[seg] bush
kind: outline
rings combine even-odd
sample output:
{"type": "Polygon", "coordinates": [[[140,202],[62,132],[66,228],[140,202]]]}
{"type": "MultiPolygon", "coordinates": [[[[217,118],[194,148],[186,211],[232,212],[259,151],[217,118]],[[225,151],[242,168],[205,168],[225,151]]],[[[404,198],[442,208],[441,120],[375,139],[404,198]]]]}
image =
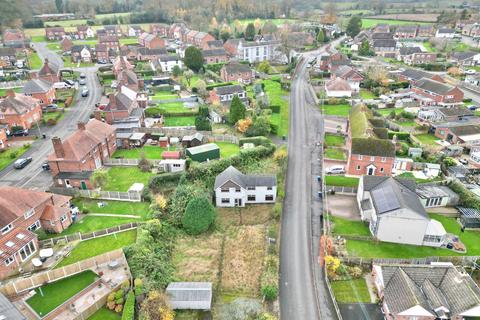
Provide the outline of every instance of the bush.
{"type": "Polygon", "coordinates": [[[159,175],[156,176],[151,179],[149,183],[149,187],[154,193],[158,193],[161,189],[163,186],[171,184],[176,185],[180,179],[183,173],[181,172],[178,172],[174,173],[166,173],[159,175]]]}
{"type": "Polygon", "coordinates": [[[280,113],[280,106],[278,105],[270,105],[269,108],[270,109],[272,110],[272,113],[280,113]]]}
{"type": "Polygon", "coordinates": [[[279,220],[281,216],[282,210],[282,204],[280,202],[276,202],[272,210],[272,218],[279,220]]]}
{"type": "Polygon", "coordinates": [[[132,320],[134,319],[135,309],[135,296],[133,292],[134,291],[130,291],[127,296],[127,298],[123,309],[122,320],[132,320]]]}
{"type": "Polygon", "coordinates": [[[393,136],[396,136],[397,138],[397,140],[403,140],[401,141],[408,140],[410,136],[410,133],[406,132],[401,132],[389,131],[388,133],[388,137],[389,139],[393,139],[393,136]]]}
{"type": "Polygon", "coordinates": [[[272,143],[271,140],[266,137],[262,136],[257,136],[255,137],[240,138],[239,141],[239,145],[242,146],[246,143],[253,143],[255,146],[268,145],[272,143]]]}
{"type": "Polygon", "coordinates": [[[261,292],[265,299],[269,301],[272,301],[276,299],[278,294],[278,290],[275,286],[271,285],[266,285],[261,288],[261,292]]]}
{"type": "Polygon", "coordinates": [[[207,231],[216,218],[216,212],[214,207],[206,197],[193,198],[195,199],[190,200],[186,208],[182,221],[183,226],[187,233],[193,235],[197,235],[207,231]]]}
{"type": "Polygon", "coordinates": [[[457,182],[452,182],[448,185],[454,192],[458,194],[460,199],[460,203],[459,204],[464,207],[473,208],[479,210],[480,210],[480,201],[472,192],[467,189],[461,184],[457,182]]]}

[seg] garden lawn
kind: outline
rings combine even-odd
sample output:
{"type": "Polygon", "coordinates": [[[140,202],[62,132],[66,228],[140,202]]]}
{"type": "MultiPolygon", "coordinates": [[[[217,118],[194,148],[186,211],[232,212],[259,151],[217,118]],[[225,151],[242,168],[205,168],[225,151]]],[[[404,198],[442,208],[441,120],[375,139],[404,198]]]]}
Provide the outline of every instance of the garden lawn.
{"type": "Polygon", "coordinates": [[[137,167],[113,167],[108,170],[107,182],[102,189],[106,191],[114,191],[127,192],[130,187],[135,183],[143,183],[146,188],[148,187],[149,181],[153,174],[150,172],[143,172],[137,167]]]}
{"type": "Polygon", "coordinates": [[[196,117],[194,116],[166,116],[164,119],[164,126],[169,127],[194,126],[195,125],[195,121],[196,117]]]}
{"type": "Polygon", "coordinates": [[[436,50],[436,48],[432,46],[432,45],[429,41],[425,41],[424,43],[423,41],[423,46],[427,51],[428,52],[435,52],[436,50]]]}
{"type": "Polygon", "coordinates": [[[87,319],[90,320],[121,320],[121,314],[110,310],[105,307],[102,307],[96,312],[87,319]]]}
{"type": "Polygon", "coordinates": [[[324,150],[325,158],[330,159],[341,160],[345,160],[346,158],[346,156],[344,150],[340,148],[328,148],[324,150]]]}
{"type": "Polygon", "coordinates": [[[17,159],[18,158],[24,153],[27,151],[30,146],[28,145],[24,145],[21,147],[12,147],[8,148],[5,152],[0,153],[0,171],[2,170],[17,159]]]}
{"type": "MultiPolygon", "coordinates": [[[[142,148],[122,149],[117,149],[115,153],[113,154],[113,158],[137,159],[140,159],[142,152],[147,159],[157,160],[162,159],[161,153],[169,149],[164,147],[144,145],[142,148]]],[[[175,147],[170,147],[170,151],[175,150],[175,147]]]]}
{"type": "Polygon", "coordinates": [[[48,43],[47,46],[47,48],[53,51],[56,51],[61,50],[60,45],[57,43],[48,43]]]}
{"type": "MultiPolygon", "coordinates": [[[[46,39],[44,35],[33,35],[35,36],[31,36],[31,41],[34,42],[42,42],[46,41],[46,39]]],[[[40,30],[44,30],[42,27],[40,30]]],[[[29,30],[33,30],[35,29],[31,29],[29,30]]]]}
{"type": "Polygon", "coordinates": [[[405,109],[403,108],[385,108],[381,109],[376,109],[374,110],[383,116],[387,116],[390,115],[393,110],[396,113],[394,114],[399,114],[405,109]]]}
{"type": "Polygon", "coordinates": [[[264,87],[264,91],[267,95],[270,103],[270,105],[276,105],[280,106],[280,113],[273,113],[270,117],[270,122],[278,128],[277,136],[285,136],[288,134],[289,112],[289,104],[287,99],[289,92],[282,89],[280,83],[276,81],[272,80],[263,80],[264,87]]]}
{"type": "Polygon", "coordinates": [[[42,61],[36,52],[33,52],[28,55],[28,58],[30,69],[39,69],[42,67],[43,63],[42,61]]]}
{"type": "Polygon", "coordinates": [[[18,88],[4,89],[0,89],[0,97],[2,97],[6,96],[6,92],[9,90],[12,90],[17,93],[21,93],[22,91],[22,87],[16,87],[18,88]]]}
{"type": "Polygon", "coordinates": [[[74,199],[73,202],[79,209],[81,211],[87,210],[88,213],[105,213],[116,214],[135,215],[143,217],[147,216],[149,209],[150,203],[146,202],[131,202],[121,201],[95,200],[87,199],[81,198],[83,199],[74,199]],[[101,207],[97,206],[99,201],[107,205],[101,207]]]}
{"type": "Polygon", "coordinates": [[[419,134],[414,136],[423,144],[433,146],[440,146],[435,142],[441,140],[432,134],[419,134]]]}
{"type": "Polygon", "coordinates": [[[334,225],[332,233],[340,235],[350,235],[367,236],[371,236],[367,223],[360,221],[355,221],[333,216],[330,215],[330,219],[334,225]]]}
{"type": "Polygon", "coordinates": [[[57,123],[61,121],[65,115],[65,113],[59,110],[51,112],[43,112],[42,115],[42,122],[46,122],[52,119],[56,120],[57,123]]]}
{"type": "Polygon", "coordinates": [[[340,147],[345,145],[345,137],[341,135],[338,135],[330,133],[326,133],[325,136],[325,144],[330,147],[331,146],[335,146],[340,147]]]}
{"type": "Polygon", "coordinates": [[[409,21],[396,20],[376,19],[367,19],[363,18],[362,21],[362,28],[366,29],[374,27],[378,24],[400,25],[427,25],[432,23],[423,22],[409,21]]]}
{"type": "Polygon", "coordinates": [[[352,280],[332,281],[331,283],[332,289],[336,299],[337,303],[370,303],[371,301],[369,292],[364,278],[360,278],[352,280]]]}
{"type": "Polygon", "coordinates": [[[35,310],[40,316],[44,316],[73,296],[94,282],[98,275],[91,270],[87,270],[75,275],[53,282],[46,284],[39,288],[35,289],[35,295],[27,300],[26,299],[27,304],[35,310]]]}
{"type": "Polygon", "coordinates": [[[347,104],[340,104],[338,105],[324,105],[322,109],[323,109],[323,113],[326,115],[333,116],[348,117],[351,109],[351,106],[347,104]]]}
{"type": "Polygon", "coordinates": [[[442,223],[447,233],[452,233],[458,236],[467,249],[467,255],[472,256],[476,256],[480,255],[480,231],[467,230],[462,233],[460,224],[456,220],[455,218],[445,216],[437,214],[430,214],[430,217],[442,223]]]}
{"type": "Polygon", "coordinates": [[[240,147],[236,144],[225,142],[215,142],[215,143],[220,149],[220,154],[221,158],[227,158],[234,155],[239,153],[240,149],[240,147]]]}
{"type": "Polygon", "coordinates": [[[73,43],[75,45],[87,45],[93,48],[94,48],[97,43],[98,45],[98,40],[74,40],[73,43]]]}
{"type": "Polygon", "coordinates": [[[328,175],[326,176],[325,177],[325,182],[327,186],[338,186],[353,187],[357,187],[359,179],[354,177],[347,177],[339,175],[328,175]]]}
{"type": "Polygon", "coordinates": [[[415,178],[415,177],[412,172],[406,172],[401,174],[398,177],[410,179],[414,179],[415,180],[417,184],[433,182],[437,181],[441,181],[444,179],[440,177],[437,177],[429,179],[423,179],[415,178]]]}
{"type": "Polygon", "coordinates": [[[370,91],[369,90],[361,89],[360,92],[360,97],[363,99],[374,99],[378,97],[370,91]]]}
{"type": "Polygon", "coordinates": [[[179,98],[178,95],[174,94],[169,93],[171,92],[165,91],[157,91],[154,95],[149,98],[152,100],[166,100],[175,99],[179,98]]]}
{"type": "Polygon", "coordinates": [[[76,262],[90,258],[95,256],[131,245],[136,241],[136,230],[131,230],[111,235],[80,242],[72,251],[69,256],[63,259],[56,267],[57,268],[75,263],[76,262]]]}
{"type": "Polygon", "coordinates": [[[404,127],[412,127],[416,126],[416,122],[413,120],[409,120],[405,121],[393,121],[397,124],[404,127]]]}
{"type": "Polygon", "coordinates": [[[170,102],[168,103],[157,104],[157,107],[161,109],[163,109],[168,113],[189,113],[197,111],[194,109],[186,108],[182,102],[170,102]]]}
{"type": "Polygon", "coordinates": [[[127,45],[138,44],[138,38],[136,37],[131,37],[127,38],[123,38],[119,39],[120,45],[127,45]]]}

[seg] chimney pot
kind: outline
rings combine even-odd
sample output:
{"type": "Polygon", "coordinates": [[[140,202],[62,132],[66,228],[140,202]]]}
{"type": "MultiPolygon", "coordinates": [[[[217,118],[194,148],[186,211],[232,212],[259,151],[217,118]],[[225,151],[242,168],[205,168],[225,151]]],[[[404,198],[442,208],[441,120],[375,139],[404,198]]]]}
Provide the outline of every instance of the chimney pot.
{"type": "Polygon", "coordinates": [[[83,122],[78,122],[77,125],[78,129],[81,130],[85,130],[86,128],[85,123],[83,122]]]}

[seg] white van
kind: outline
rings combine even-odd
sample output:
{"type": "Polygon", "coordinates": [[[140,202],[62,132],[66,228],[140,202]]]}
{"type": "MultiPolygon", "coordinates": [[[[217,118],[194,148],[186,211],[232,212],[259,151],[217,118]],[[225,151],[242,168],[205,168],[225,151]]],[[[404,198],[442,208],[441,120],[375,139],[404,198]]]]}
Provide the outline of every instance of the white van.
{"type": "Polygon", "coordinates": [[[344,174],[345,172],[345,168],[342,166],[334,166],[327,169],[326,168],[326,173],[329,174],[344,174]]]}

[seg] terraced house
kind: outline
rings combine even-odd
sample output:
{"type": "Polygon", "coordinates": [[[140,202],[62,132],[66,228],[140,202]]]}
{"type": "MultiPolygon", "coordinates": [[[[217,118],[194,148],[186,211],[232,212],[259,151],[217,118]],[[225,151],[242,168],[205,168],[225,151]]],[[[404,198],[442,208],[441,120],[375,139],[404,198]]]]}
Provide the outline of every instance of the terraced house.
{"type": "Polygon", "coordinates": [[[49,27],[45,28],[45,36],[48,40],[53,41],[51,40],[56,40],[58,41],[64,38],[66,35],[65,29],[62,27],[49,27]]]}
{"type": "Polygon", "coordinates": [[[6,186],[0,188],[0,232],[0,278],[4,278],[10,274],[34,255],[39,248],[38,244],[37,237],[34,231],[41,228],[49,232],[55,233],[59,233],[69,227],[72,222],[72,215],[70,207],[70,197],[54,194],[6,186]]]}

